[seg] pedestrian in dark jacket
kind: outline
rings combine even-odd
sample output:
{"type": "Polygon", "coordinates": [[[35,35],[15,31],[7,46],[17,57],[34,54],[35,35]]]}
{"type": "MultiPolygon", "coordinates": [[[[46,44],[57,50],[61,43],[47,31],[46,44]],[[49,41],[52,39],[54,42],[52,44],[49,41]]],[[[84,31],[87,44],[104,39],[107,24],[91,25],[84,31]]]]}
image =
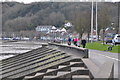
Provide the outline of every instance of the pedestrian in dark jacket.
{"type": "Polygon", "coordinates": [[[69,36],[68,41],[68,45],[71,45],[71,42],[72,40],[69,36]]]}
{"type": "Polygon", "coordinates": [[[86,45],[86,40],[84,38],[81,42],[81,43],[83,46],[84,49],[86,45]]]}

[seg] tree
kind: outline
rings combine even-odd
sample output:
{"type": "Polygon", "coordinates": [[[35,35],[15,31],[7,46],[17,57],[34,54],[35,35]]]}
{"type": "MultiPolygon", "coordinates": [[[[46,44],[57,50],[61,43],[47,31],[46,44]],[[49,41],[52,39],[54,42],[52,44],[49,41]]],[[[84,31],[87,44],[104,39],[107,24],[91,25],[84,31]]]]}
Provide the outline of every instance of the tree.
{"type": "Polygon", "coordinates": [[[85,32],[89,33],[90,31],[90,17],[88,13],[86,12],[82,12],[80,13],[76,12],[78,13],[75,18],[75,22],[74,23],[76,31],[80,34],[80,38],[82,38],[82,34],[85,32]]]}
{"type": "MultiPolygon", "coordinates": [[[[102,8],[98,11],[98,40],[99,38],[100,30],[103,29],[103,30],[107,27],[111,24],[110,21],[110,17],[108,8],[103,6],[104,7],[100,7],[102,8]]],[[[105,31],[103,31],[103,32],[104,32],[105,31]]]]}
{"type": "Polygon", "coordinates": [[[64,15],[62,13],[58,12],[56,13],[54,12],[50,14],[48,18],[46,23],[57,26],[57,27],[61,27],[64,23],[65,19],[64,15]]]}

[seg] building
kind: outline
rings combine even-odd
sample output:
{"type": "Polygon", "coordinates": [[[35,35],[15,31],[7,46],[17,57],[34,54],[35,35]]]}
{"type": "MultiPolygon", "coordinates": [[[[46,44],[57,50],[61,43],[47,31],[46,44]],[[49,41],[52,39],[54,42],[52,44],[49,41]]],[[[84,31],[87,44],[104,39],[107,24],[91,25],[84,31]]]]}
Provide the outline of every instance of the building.
{"type": "Polygon", "coordinates": [[[64,27],[72,27],[73,26],[72,23],[68,22],[64,24],[64,27]]]}
{"type": "Polygon", "coordinates": [[[36,27],[36,31],[43,32],[49,32],[51,30],[53,26],[49,25],[45,25],[47,26],[44,25],[42,26],[38,26],[36,27]]]}
{"type": "MultiPolygon", "coordinates": [[[[38,26],[35,28],[36,32],[40,33],[36,36],[39,36],[39,39],[44,40],[50,40],[54,37],[52,37],[51,38],[51,33],[54,33],[57,29],[55,26],[49,25],[41,25],[43,26],[38,26]]],[[[52,35],[53,36],[53,34],[52,35]]]]}

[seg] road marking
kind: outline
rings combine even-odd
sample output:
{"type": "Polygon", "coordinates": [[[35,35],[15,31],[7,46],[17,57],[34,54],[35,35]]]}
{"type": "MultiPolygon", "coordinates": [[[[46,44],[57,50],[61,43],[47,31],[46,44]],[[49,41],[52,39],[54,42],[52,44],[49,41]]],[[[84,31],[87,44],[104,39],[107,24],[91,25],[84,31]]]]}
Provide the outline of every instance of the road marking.
{"type": "Polygon", "coordinates": [[[101,54],[97,54],[100,55],[101,55],[108,58],[113,59],[119,61],[120,61],[119,59],[114,58],[101,54]]]}

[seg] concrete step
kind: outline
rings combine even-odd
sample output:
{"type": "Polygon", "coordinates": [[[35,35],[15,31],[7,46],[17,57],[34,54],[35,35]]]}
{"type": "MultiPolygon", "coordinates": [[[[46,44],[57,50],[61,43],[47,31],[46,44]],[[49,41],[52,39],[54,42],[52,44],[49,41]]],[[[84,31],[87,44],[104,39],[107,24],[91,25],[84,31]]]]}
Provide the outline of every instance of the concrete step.
{"type": "Polygon", "coordinates": [[[71,67],[72,76],[73,75],[89,75],[89,70],[83,67],[71,67]]]}
{"type": "Polygon", "coordinates": [[[45,55],[43,57],[37,56],[41,58],[38,58],[36,57],[37,59],[35,59],[36,60],[32,59],[30,62],[26,62],[26,64],[23,63],[23,64],[20,64],[20,65],[11,68],[7,68],[7,70],[6,69],[3,69],[2,73],[9,72],[11,70],[12,71],[12,70],[16,70],[16,69],[22,68],[33,64],[39,62],[45,61],[46,59],[49,59],[49,58],[59,55],[59,54],[64,54],[59,52],[54,52],[49,54],[49,55],[46,55],[46,56],[45,55]],[[51,55],[51,56],[50,56],[51,55]],[[34,60],[34,61],[33,60],[34,60]]]}
{"type": "Polygon", "coordinates": [[[60,77],[61,75],[61,78],[66,78],[64,77],[66,74],[70,74],[70,71],[60,71],[57,73],[57,77],[60,77]]]}
{"type": "Polygon", "coordinates": [[[49,68],[50,69],[58,69],[58,65],[56,65],[49,68]]]}
{"type": "Polygon", "coordinates": [[[70,62],[66,62],[61,64],[59,65],[70,65],[70,62]]]}
{"type": "MultiPolygon", "coordinates": [[[[71,67],[70,69],[71,65],[77,64],[82,62],[76,62],[73,64],[69,65],[65,66],[67,65],[62,65],[60,64],[58,68],[59,69],[48,69],[45,75],[47,75],[45,76],[52,75],[50,76],[57,75],[55,74],[59,71],[63,72],[64,70],[64,72],[69,71],[71,71],[71,67]]],[[[83,69],[85,69],[84,67],[83,69]]],[[[73,63],[73,62],[72,61],[72,63],[73,63]]],[[[80,68],[79,67],[79,69],[80,69],[80,68]]],[[[78,70],[78,69],[77,68],[77,70],[78,70]]]]}
{"type": "Polygon", "coordinates": [[[19,63],[14,63],[14,62],[10,64],[3,66],[2,65],[2,70],[10,69],[10,68],[18,66],[22,64],[29,63],[33,61],[38,61],[45,56],[49,54],[56,53],[59,51],[53,51],[51,50],[47,52],[43,52],[42,54],[35,55],[30,57],[26,60],[22,61],[17,62],[19,63]]]}
{"type": "MultiPolygon", "coordinates": [[[[69,56],[68,58],[62,59],[62,60],[55,63],[51,63],[54,65],[52,66],[57,66],[62,63],[70,61],[71,59],[69,56]]],[[[44,75],[47,76],[47,73],[54,72],[56,72],[60,69],[54,69],[52,72],[51,70],[45,73],[44,75]]],[[[50,69],[52,67],[47,68],[50,69]]],[[[40,76],[35,76],[38,77],[40,76]]],[[[52,76],[53,76],[53,75],[52,74],[52,76]]],[[[34,78],[35,78],[35,77],[34,76],[34,78]]]]}
{"type": "Polygon", "coordinates": [[[4,61],[2,60],[3,64],[6,64],[10,62],[14,62],[20,60],[20,59],[24,59],[30,56],[35,55],[39,53],[40,53],[48,50],[54,50],[49,48],[45,48],[45,49],[39,49],[40,50],[34,51],[32,52],[32,50],[30,52],[29,51],[28,52],[26,52],[26,54],[25,53],[23,53],[19,55],[14,56],[9,58],[10,58],[4,61]],[[28,54],[28,53],[30,53],[28,54]],[[23,54],[23,55],[22,55],[23,54]],[[27,55],[26,55],[27,54],[27,55]]]}
{"type": "Polygon", "coordinates": [[[19,58],[17,58],[18,55],[12,58],[12,57],[8,60],[10,61],[5,61],[3,62],[2,60],[3,65],[7,65],[13,63],[18,63],[16,62],[27,60],[29,57],[37,55],[39,53],[40,54],[41,53],[42,55],[42,52],[46,52],[51,50],[53,49],[45,49],[43,50],[38,51],[40,52],[36,52],[36,54],[34,54],[35,52],[32,53],[27,55],[24,55],[24,58],[23,56],[19,56],[19,58]]]}
{"type": "Polygon", "coordinates": [[[72,75],[72,80],[90,80],[90,79],[89,75],[72,75]]]}
{"type": "Polygon", "coordinates": [[[56,70],[58,69],[47,69],[46,73],[51,72],[56,70]]]}
{"type": "Polygon", "coordinates": [[[43,76],[43,80],[50,79],[55,80],[61,78],[62,79],[66,79],[64,80],[69,79],[71,79],[72,75],[89,75],[89,73],[88,69],[87,69],[84,67],[79,67],[81,66],[75,67],[71,67],[76,64],[78,65],[79,64],[83,64],[83,62],[69,62],[73,60],[68,60],[70,61],[66,61],[72,64],[70,65],[63,65],[59,64],[55,66],[57,66],[57,69],[56,67],[53,69],[49,69],[52,67],[49,67],[45,73],[41,75],[35,76],[29,79],[33,80],[32,79],[32,78],[36,78],[40,77],[41,80],[41,76],[43,76]]]}
{"type": "Polygon", "coordinates": [[[40,76],[46,73],[37,73],[33,76],[26,76],[25,75],[24,80],[27,80],[33,78],[37,76],[39,76],[39,78],[43,78],[43,76],[40,76]]]}
{"type": "Polygon", "coordinates": [[[84,67],[84,63],[82,62],[70,62],[71,67],[84,67]]]}
{"type": "Polygon", "coordinates": [[[58,69],[66,67],[67,66],[59,65],[58,69]]]}
{"type": "MultiPolygon", "coordinates": [[[[52,60],[52,57],[49,61],[49,57],[47,61],[45,60],[46,61],[41,61],[41,63],[38,63],[39,61],[35,63],[33,60],[34,64],[35,65],[30,65],[26,67],[26,66],[16,70],[17,71],[13,71],[5,74],[6,76],[7,74],[12,75],[9,73],[14,73],[23,71],[29,69],[33,68],[39,65],[39,66],[42,65],[43,65],[49,62],[54,60],[54,57],[52,60]]],[[[59,56],[61,56],[60,54],[58,57],[59,60],[59,56]]],[[[65,54],[60,53],[63,55],[65,54]]],[[[57,57],[57,56],[56,55],[56,57],[57,57]]],[[[3,75],[4,77],[4,74],[3,75]]]]}
{"type": "Polygon", "coordinates": [[[49,76],[53,76],[57,75],[57,69],[48,69],[45,75],[49,76]]]}
{"type": "Polygon", "coordinates": [[[46,49],[50,49],[49,48],[45,48],[41,47],[40,48],[34,49],[30,51],[20,54],[16,56],[13,56],[13,57],[2,60],[3,64],[5,62],[19,60],[17,59],[22,58],[30,55],[41,51],[46,49]],[[13,60],[13,58],[14,58],[14,59],[13,60]]]}
{"type": "Polygon", "coordinates": [[[75,58],[70,61],[71,62],[83,62],[81,58],[77,57],[73,57],[75,58]]]}
{"type": "Polygon", "coordinates": [[[31,66],[33,67],[30,66],[25,69],[25,68],[18,70],[17,70],[13,72],[11,72],[7,74],[3,75],[3,77],[16,78],[20,77],[24,77],[25,76],[39,71],[43,69],[45,69],[58,64],[62,63],[62,59],[64,62],[64,59],[68,58],[69,60],[69,56],[67,55],[62,55],[57,58],[52,59],[46,62],[44,63],[46,64],[41,65],[41,68],[39,63],[36,65],[31,66]],[[52,63],[51,64],[51,62],[52,62],[52,63]]]}
{"type": "Polygon", "coordinates": [[[40,80],[50,80],[56,78],[56,76],[44,76],[43,79],[40,80]]]}

